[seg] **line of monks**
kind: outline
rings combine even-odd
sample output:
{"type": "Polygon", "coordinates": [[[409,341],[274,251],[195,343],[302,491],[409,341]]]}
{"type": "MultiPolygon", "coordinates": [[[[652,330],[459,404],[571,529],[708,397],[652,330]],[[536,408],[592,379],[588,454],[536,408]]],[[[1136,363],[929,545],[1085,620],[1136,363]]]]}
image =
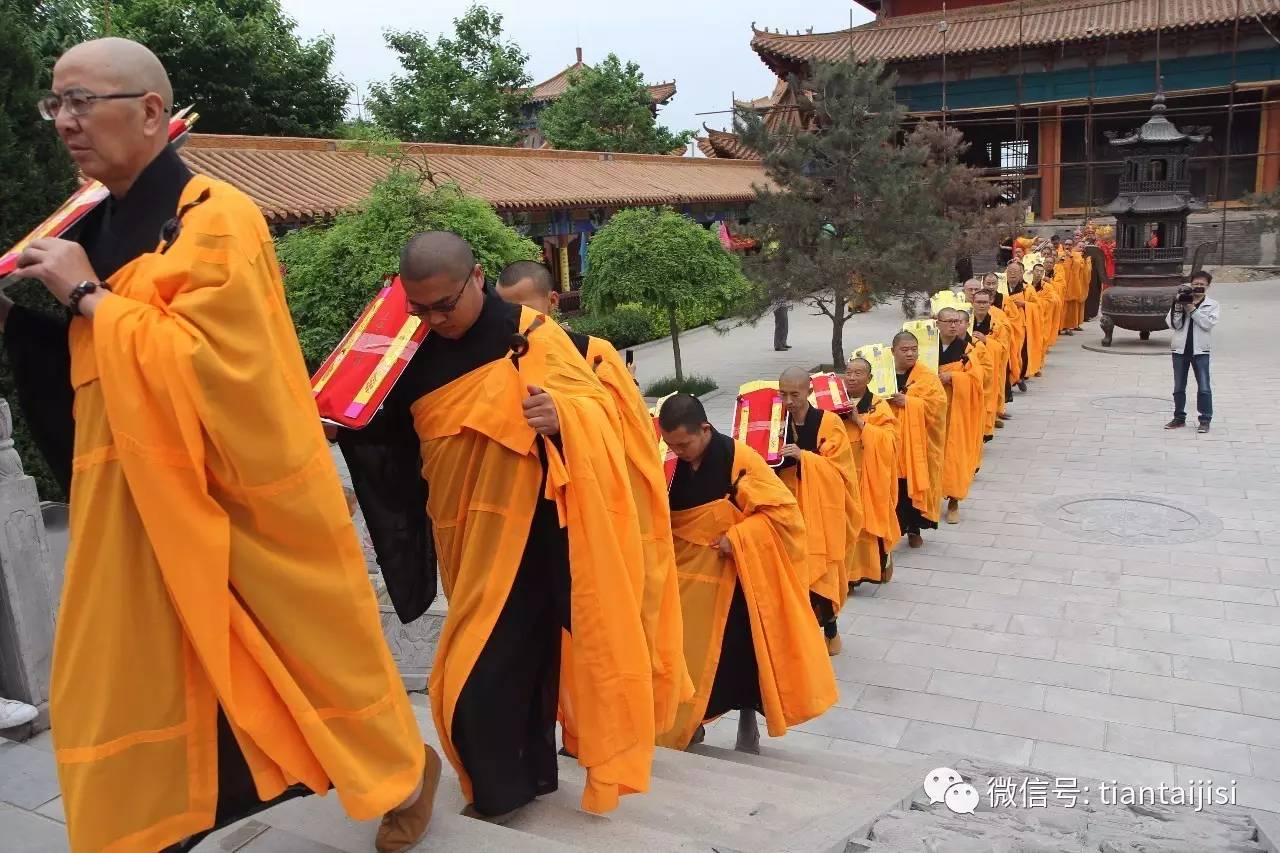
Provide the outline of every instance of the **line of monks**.
{"type": "MultiPolygon", "coordinates": [[[[1009,264],[1004,287],[965,283],[973,318],[942,311],[938,374],[919,363],[919,341],[907,334],[893,340],[899,392],[884,401],[867,392],[871,366],[854,359],[845,380],[856,409],[843,420],[809,408],[803,371],[782,375],[795,440],[779,473],[753,450],[712,428],[697,398],[677,394],[660,407],[659,430],[678,461],[668,484],[645,403],[623,361],[607,342],[570,333],[549,319],[555,291],[542,265],[513,264],[490,289],[470,245],[452,232],[423,232],[404,245],[399,272],[410,308],[430,329],[367,429],[336,431],[392,603],[406,623],[424,614],[441,584],[450,602],[428,688],[437,736],[475,818],[497,821],[559,785],[555,725],[586,774],[581,806],[597,814],[648,788],[655,747],[687,748],[713,719],[738,710],[738,749],[758,750],[757,713],[773,737],[826,711],[838,698],[830,656],[839,650],[835,619],[851,585],[889,580],[891,552],[904,532],[913,546],[946,508],[953,522],[1012,390],[1038,374],[1057,334],[1080,323],[1075,268],[1009,264]]],[[[140,44],[112,37],[73,47],[54,67],[55,126],[79,166],[113,195],[63,239],[36,239],[21,252],[16,275],[39,280],[68,311],[56,316],[0,300],[4,344],[30,429],[70,496],[70,541],[49,690],[54,750],[72,850],[182,853],[220,828],[288,798],[334,790],[352,819],[380,819],[376,849],[406,851],[426,834],[444,764],[422,737],[382,634],[371,584],[312,396],[268,228],[254,202],[233,186],[190,171],[166,141],[174,97],[162,64],[140,44]],[[70,93],[141,92],[74,107],[70,93]]]]}

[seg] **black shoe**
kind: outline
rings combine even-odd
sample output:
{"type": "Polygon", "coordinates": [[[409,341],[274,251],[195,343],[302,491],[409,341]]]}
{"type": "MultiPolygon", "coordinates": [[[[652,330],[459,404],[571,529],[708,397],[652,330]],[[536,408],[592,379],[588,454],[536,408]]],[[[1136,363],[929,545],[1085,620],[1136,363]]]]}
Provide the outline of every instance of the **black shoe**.
{"type": "Polygon", "coordinates": [[[1210,432],[1210,422],[1206,421],[1201,421],[1196,429],[1199,434],[1204,434],[1210,432]]]}
{"type": "Polygon", "coordinates": [[[1020,381],[1016,384],[1019,391],[1024,393],[1027,392],[1027,385],[1025,381],[1020,381]]]}
{"type": "Polygon", "coordinates": [[[1181,420],[1176,418],[1166,424],[1164,428],[1167,430],[1177,429],[1185,427],[1185,420],[1181,420]]]}

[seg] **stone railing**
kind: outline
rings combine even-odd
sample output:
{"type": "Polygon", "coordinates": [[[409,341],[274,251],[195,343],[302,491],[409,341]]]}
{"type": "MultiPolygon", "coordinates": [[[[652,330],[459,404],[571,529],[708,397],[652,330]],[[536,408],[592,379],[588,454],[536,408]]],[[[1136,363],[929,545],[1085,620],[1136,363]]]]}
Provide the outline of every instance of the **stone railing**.
{"type": "Polygon", "coordinates": [[[0,398],[0,565],[0,696],[29,703],[40,709],[41,715],[29,729],[41,730],[48,727],[47,710],[55,612],[49,550],[35,481],[25,474],[12,440],[12,415],[7,401],[0,398]]]}

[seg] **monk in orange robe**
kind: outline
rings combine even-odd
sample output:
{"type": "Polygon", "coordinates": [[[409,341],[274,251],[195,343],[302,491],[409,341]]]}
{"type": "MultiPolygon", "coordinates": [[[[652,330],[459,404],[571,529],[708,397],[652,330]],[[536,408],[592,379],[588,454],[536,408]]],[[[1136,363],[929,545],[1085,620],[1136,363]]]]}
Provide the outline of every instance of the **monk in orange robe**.
{"type": "Polygon", "coordinates": [[[787,433],[790,442],[782,447],[783,460],[778,470],[779,477],[797,499],[807,533],[809,591],[812,606],[824,633],[829,654],[836,655],[842,650],[836,619],[846,599],[855,540],[863,522],[857,472],[844,425],[837,413],[821,410],[809,403],[813,385],[809,372],[801,368],[791,368],[781,375],[778,387],[788,416],[787,433]]]}
{"type": "Polygon", "coordinates": [[[393,602],[403,620],[416,619],[434,595],[434,581],[421,567],[438,560],[449,608],[430,678],[429,691],[436,728],[447,756],[457,771],[470,816],[493,817],[511,812],[558,785],[554,732],[558,707],[566,704],[577,729],[577,760],[587,771],[581,807],[597,813],[614,809],[623,794],[647,791],[655,736],[652,664],[641,618],[645,579],[644,550],[615,403],[561,328],[542,314],[485,293],[483,271],[466,242],[448,231],[415,235],[401,253],[400,272],[411,311],[431,328],[370,427],[339,436],[393,602]],[[570,695],[560,695],[561,669],[572,667],[570,695]],[[570,635],[570,656],[560,661],[563,631],[570,635]]]}
{"type": "Polygon", "coordinates": [[[1005,277],[1009,293],[1001,306],[1014,324],[1017,341],[1016,370],[1012,381],[1024,394],[1027,389],[1026,379],[1033,375],[1033,354],[1039,345],[1042,334],[1039,311],[1027,308],[1026,274],[1022,263],[1014,262],[1007,266],[1005,277]]]}
{"type": "Polygon", "coordinates": [[[1064,257],[1063,264],[1066,274],[1066,301],[1064,309],[1064,330],[1068,333],[1081,330],[1084,317],[1084,304],[1088,294],[1090,270],[1088,259],[1077,250],[1073,239],[1069,238],[1063,241],[1064,257]]]}
{"type": "Polygon", "coordinates": [[[995,273],[987,273],[982,280],[982,290],[989,295],[991,303],[991,315],[1004,345],[1006,366],[1004,378],[1004,387],[999,403],[996,428],[1001,428],[1004,422],[1012,417],[1007,410],[1008,403],[1012,402],[1012,384],[1014,372],[1015,346],[1015,327],[1010,315],[1004,310],[1005,296],[999,292],[999,279],[995,273]]]}
{"type": "Polygon", "coordinates": [[[686,394],[677,394],[665,400],[658,414],[662,438],[678,459],[670,491],[673,531],[680,584],[686,659],[696,688],[693,698],[680,706],[675,726],[659,736],[660,745],[681,749],[703,738],[703,724],[733,710],[739,711],[736,749],[747,752],[759,752],[758,712],[765,716],[769,736],[781,737],[788,728],[820,715],[836,701],[837,690],[828,652],[815,625],[808,594],[806,533],[796,499],[755,450],[711,428],[701,402],[686,394]]]}
{"type": "Polygon", "coordinates": [[[272,802],[332,788],[356,821],[385,816],[375,843],[379,851],[407,850],[427,831],[440,761],[424,747],[400,677],[383,638],[374,593],[312,397],[267,226],[255,203],[233,186],[190,171],[167,141],[173,98],[166,71],[149,49],[122,38],[76,45],[57,61],[46,107],[77,165],[113,196],[81,220],[73,239],[36,239],[19,257],[17,276],[38,279],[72,314],[71,322],[0,301],[6,348],[20,388],[38,389],[23,405],[70,493],[70,538],[51,674],[50,715],[68,837],[75,853],[189,849],[210,830],[239,820],[272,802]],[[77,104],[69,92],[138,94],[77,104]]]}
{"type": "MultiPolygon", "coordinates": [[[[674,723],[677,706],[691,697],[694,690],[683,657],[683,630],[679,607],[679,589],[671,532],[666,481],[656,443],[648,407],[624,361],[608,341],[566,330],[573,344],[609,394],[620,423],[630,483],[645,556],[645,579],[641,605],[641,617],[650,651],[654,694],[656,731],[667,731],[674,723]]],[[[497,280],[497,293],[506,301],[521,304],[550,317],[559,303],[552,276],[546,265],[533,261],[518,261],[506,266],[497,280]]],[[[561,720],[567,753],[576,755],[576,726],[562,702],[561,720]]],[[[567,699],[574,691],[570,680],[571,668],[562,668],[561,695],[567,699]]],[[[571,637],[564,632],[562,655],[571,654],[571,637]]]]}
{"type": "Polygon", "coordinates": [[[899,489],[896,507],[900,529],[907,535],[909,547],[917,548],[923,546],[922,529],[937,529],[943,495],[943,462],[946,440],[948,402],[945,390],[937,374],[919,362],[919,343],[912,333],[903,331],[894,336],[892,343],[898,390],[888,401],[895,411],[898,434],[898,467],[899,489]]]}
{"type": "Polygon", "coordinates": [[[948,524],[959,523],[959,503],[966,498],[974,476],[981,462],[983,430],[985,411],[983,368],[974,357],[973,344],[967,333],[968,317],[965,312],[952,308],[944,308],[938,313],[939,343],[939,379],[944,389],[948,405],[946,442],[943,461],[942,490],[948,501],[945,518],[948,524]]]}
{"type": "Polygon", "coordinates": [[[892,549],[902,535],[898,522],[896,509],[898,490],[898,457],[896,416],[887,401],[875,397],[868,388],[873,368],[866,359],[854,358],[847,363],[844,380],[849,399],[854,402],[854,409],[845,416],[844,422],[858,474],[858,485],[863,522],[855,543],[853,560],[849,575],[850,589],[864,582],[879,584],[892,580],[892,549]]]}
{"type": "Polygon", "coordinates": [[[1009,335],[1008,321],[1000,311],[992,306],[992,294],[984,289],[975,292],[971,298],[973,310],[972,337],[985,346],[989,354],[992,378],[987,388],[985,424],[985,434],[992,435],[995,428],[1003,428],[1007,374],[1009,335]]]}
{"type": "Polygon", "coordinates": [[[1057,343],[1061,330],[1062,315],[1064,304],[1061,279],[1056,277],[1057,265],[1056,258],[1051,255],[1046,257],[1043,267],[1043,272],[1038,287],[1039,293],[1047,299],[1048,305],[1044,322],[1047,334],[1046,355],[1057,343]]]}

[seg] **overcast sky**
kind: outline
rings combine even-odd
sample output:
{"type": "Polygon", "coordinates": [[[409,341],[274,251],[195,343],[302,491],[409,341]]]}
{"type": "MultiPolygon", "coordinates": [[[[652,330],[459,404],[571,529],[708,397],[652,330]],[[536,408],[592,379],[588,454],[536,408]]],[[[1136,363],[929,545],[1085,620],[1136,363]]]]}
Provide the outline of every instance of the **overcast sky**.
{"type": "MultiPolygon", "coordinates": [[[[648,83],[676,79],[678,91],[671,103],[660,111],[659,120],[674,130],[727,127],[731,97],[748,98],[768,95],[777,79],[749,47],[752,21],[762,28],[823,32],[848,27],[852,10],[854,23],[869,21],[872,14],[848,0],[602,0],[490,0],[485,4],[504,15],[504,32],[529,55],[528,72],[538,83],[573,63],[575,46],[582,46],[587,63],[601,60],[610,52],[639,63],[648,83]],[[719,110],[719,115],[696,115],[719,110]]],[[[364,92],[370,82],[384,80],[401,69],[381,36],[385,29],[418,29],[434,35],[452,31],[452,20],[465,12],[471,0],[433,0],[412,4],[397,0],[282,0],[287,11],[298,20],[300,33],[307,38],[326,33],[335,36],[336,71],[364,92]]]]}

